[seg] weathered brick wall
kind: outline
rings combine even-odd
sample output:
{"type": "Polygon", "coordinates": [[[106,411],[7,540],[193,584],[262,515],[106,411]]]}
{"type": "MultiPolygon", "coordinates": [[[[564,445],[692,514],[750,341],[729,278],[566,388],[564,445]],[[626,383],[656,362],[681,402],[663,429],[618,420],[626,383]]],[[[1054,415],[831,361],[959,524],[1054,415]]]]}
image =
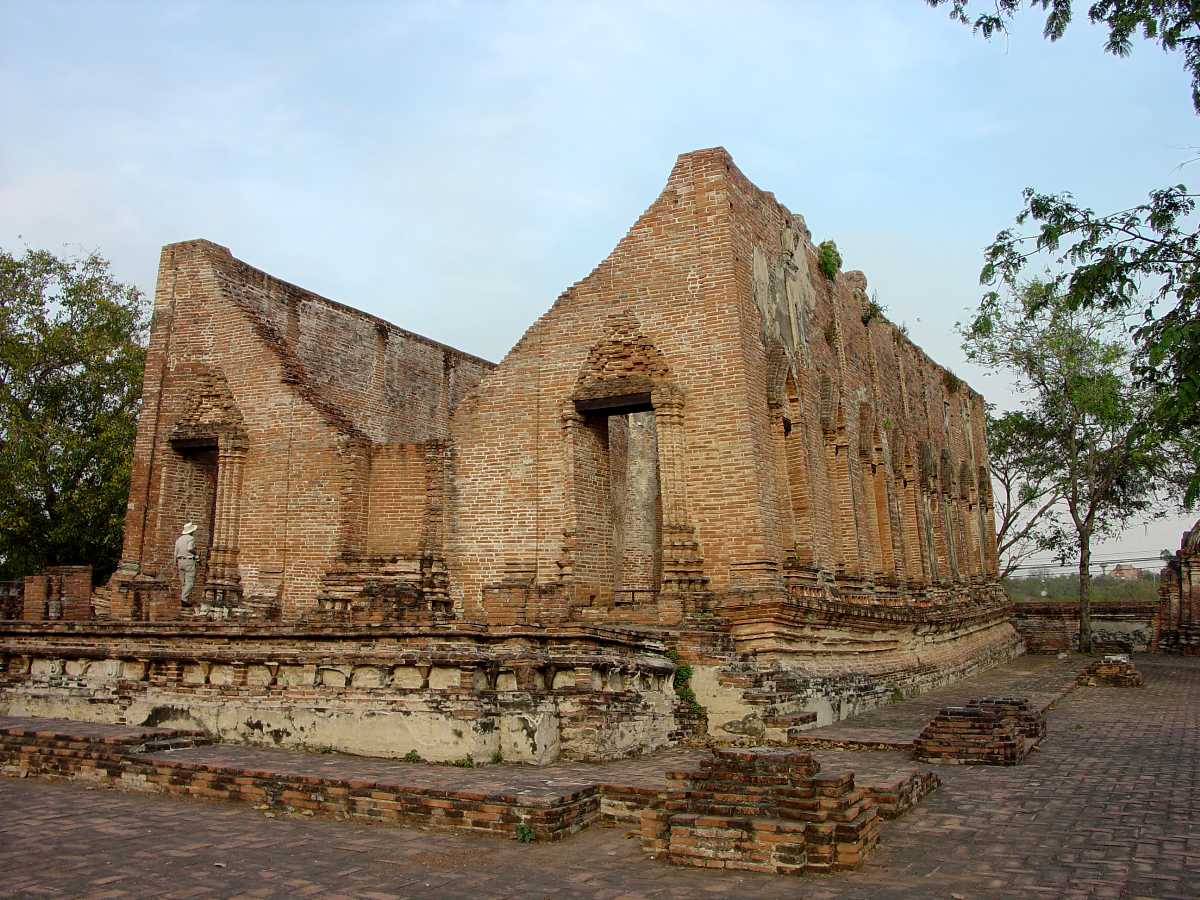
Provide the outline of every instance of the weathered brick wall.
{"type": "MultiPolygon", "coordinates": [[[[703,534],[752,533],[753,505],[734,507],[722,502],[727,490],[709,481],[722,467],[747,468],[751,449],[742,441],[744,377],[728,346],[741,327],[733,292],[730,251],[722,236],[729,223],[728,205],[720,181],[725,166],[723,154],[701,153],[681,157],[664,191],[608,258],[592,274],[566,291],[526,333],[477,394],[457,409],[451,427],[454,447],[450,544],[455,595],[468,613],[478,608],[482,590],[510,562],[528,566],[542,583],[556,581],[565,567],[578,566],[578,591],[584,595],[612,593],[611,565],[598,565],[592,557],[611,559],[611,546],[596,553],[593,542],[603,525],[594,512],[609,489],[601,445],[603,415],[588,415],[573,423],[572,399],[587,393],[588,380],[610,383],[617,394],[670,390],[686,397],[681,442],[686,442],[688,471],[659,473],[686,514],[686,522],[673,521],[674,511],[664,495],[663,526],[692,525],[703,534]],[[611,364],[627,349],[626,366],[611,364]]],[[[665,437],[662,410],[655,406],[659,442],[665,437]]],[[[714,553],[725,554],[724,543],[714,538],[714,553]]],[[[725,568],[717,558],[713,571],[719,577],[725,568]]],[[[748,483],[748,478],[731,471],[735,482],[748,483]]]]}
{"type": "Polygon", "coordinates": [[[784,558],[795,548],[802,562],[851,575],[929,584],[966,582],[972,577],[995,577],[994,543],[982,397],[932,360],[874,308],[863,273],[849,271],[831,280],[819,271],[817,250],[803,221],[731,168],[727,181],[733,212],[734,260],[744,319],[743,363],[754,387],[748,395],[766,537],[776,537],[765,549],[767,557],[784,558]],[[905,497],[906,483],[915,496],[905,497]]]}
{"type": "Polygon", "coordinates": [[[161,259],[135,455],[120,579],[139,574],[176,583],[171,545],[185,522],[195,521],[201,561],[198,582],[202,585],[223,564],[247,596],[281,600],[285,618],[312,610],[321,578],[334,557],[378,552],[400,552],[412,543],[410,535],[377,506],[373,536],[369,510],[370,490],[391,491],[396,453],[386,445],[443,439],[450,409],[489,367],[487,363],[275,279],[233,258],[228,250],[203,240],[165,246],[161,259]],[[222,510],[227,510],[223,534],[213,535],[222,510]],[[221,466],[238,477],[218,484],[221,466]],[[372,458],[379,457],[378,477],[372,478],[372,458]]]}
{"type": "Polygon", "coordinates": [[[371,458],[369,502],[368,539],[367,553],[372,556],[414,555],[420,553],[426,540],[426,520],[430,495],[430,481],[434,474],[429,471],[427,446],[416,444],[389,444],[376,447],[371,458]]]}
{"type": "MultiPolygon", "coordinates": [[[[1092,604],[1093,647],[1097,651],[1120,652],[1152,652],[1158,649],[1160,633],[1159,606],[1151,601],[1137,602],[1092,604]]],[[[1013,624],[1024,641],[1027,651],[1033,653],[1052,653],[1079,649],[1079,608],[1077,603],[1023,602],[1014,605],[1013,624]]]]}
{"type": "Polygon", "coordinates": [[[199,582],[230,583],[248,595],[281,602],[285,618],[312,611],[331,560],[439,553],[448,539],[450,592],[461,614],[484,620],[483,592],[518,569],[561,608],[606,605],[666,586],[779,594],[788,569],[920,591],[992,577],[995,563],[980,397],[932,361],[870,307],[862,274],[822,275],[805,223],[749,182],[720,148],[680,156],[664,191],[603,264],[563,294],[475,391],[489,364],[272,278],[204,240],[167,246],[162,256],[121,572],[174,581],[170,544],[185,520],[198,524],[199,582]],[[419,448],[448,440],[445,471],[419,448]]]}
{"type": "Polygon", "coordinates": [[[43,572],[25,578],[23,586],[23,619],[36,621],[45,620],[80,621],[91,619],[93,614],[91,601],[93,572],[91,565],[51,567],[43,572]]]}
{"type": "MultiPolygon", "coordinates": [[[[484,589],[515,564],[532,573],[539,585],[561,584],[576,604],[603,604],[616,583],[613,538],[628,515],[610,496],[621,470],[629,430],[613,423],[630,410],[653,408],[657,426],[662,543],[694,538],[701,572],[711,589],[779,592],[787,565],[923,591],[995,580],[994,536],[981,397],[928,357],[880,315],[871,314],[865,280],[859,272],[828,279],[817,270],[817,253],[802,219],[751,184],[720,148],[680,156],[663,192],[604,262],[561,296],[453,417],[449,550],[453,595],[467,615],[477,614],[484,589]]],[[[663,558],[664,579],[671,580],[673,560],[663,558]]]]}
{"type": "Polygon", "coordinates": [[[1200,520],[1194,526],[1183,534],[1179,549],[1161,571],[1159,581],[1159,614],[1161,622],[1163,647],[1172,652],[1194,655],[1200,654],[1200,520]]]}

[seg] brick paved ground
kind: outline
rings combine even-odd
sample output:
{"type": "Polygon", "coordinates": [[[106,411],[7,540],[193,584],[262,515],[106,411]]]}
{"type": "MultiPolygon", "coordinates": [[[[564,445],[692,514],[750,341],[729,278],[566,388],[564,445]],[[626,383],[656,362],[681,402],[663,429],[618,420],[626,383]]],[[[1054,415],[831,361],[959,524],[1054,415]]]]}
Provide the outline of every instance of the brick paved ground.
{"type": "Polygon", "coordinates": [[[493,839],[290,817],[268,818],[243,805],[174,800],[25,780],[0,780],[0,894],[8,896],[290,896],[585,897],[624,898],[753,894],[757,897],[976,897],[1049,896],[1108,897],[1199,897],[1200,885],[1200,660],[1139,657],[1136,662],[1148,680],[1146,689],[1081,688],[1060,701],[1050,714],[1050,737],[1024,765],[1007,769],[937,766],[945,786],[902,819],[885,824],[881,848],[860,872],[837,876],[788,879],[675,869],[643,857],[621,830],[593,828],[561,844],[525,846],[493,839]]]}

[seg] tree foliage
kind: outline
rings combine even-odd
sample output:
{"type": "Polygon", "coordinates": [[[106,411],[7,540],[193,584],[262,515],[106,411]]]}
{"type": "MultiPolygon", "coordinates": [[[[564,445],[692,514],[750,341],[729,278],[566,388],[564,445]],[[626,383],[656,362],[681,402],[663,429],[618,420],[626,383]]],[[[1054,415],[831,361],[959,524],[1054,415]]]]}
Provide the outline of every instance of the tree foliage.
{"type": "MultiPolygon", "coordinates": [[[[1180,183],[1150,192],[1146,202],[1115,213],[1099,214],[1079,203],[1068,193],[1045,193],[1027,187],[1015,229],[1004,229],[986,251],[981,281],[992,289],[983,300],[997,304],[999,289],[1016,290],[1033,256],[1049,253],[1063,269],[1053,278],[1056,296],[1075,309],[1092,307],[1134,314],[1140,321],[1134,333],[1138,351],[1131,362],[1132,375],[1153,392],[1153,417],[1159,430],[1174,434],[1200,434],[1200,237],[1195,226],[1196,196],[1180,183]]],[[[1156,43],[1166,52],[1181,52],[1192,83],[1193,108],[1200,113],[1200,4],[1178,0],[1099,0],[1087,6],[1088,19],[1109,29],[1105,50],[1122,57],[1132,52],[1135,35],[1156,43]]],[[[1005,30],[1006,22],[1027,5],[1019,0],[997,0],[990,11],[972,14],[970,0],[926,0],[932,7],[949,6],[951,17],[988,37],[1005,30]]],[[[1071,0],[1029,0],[1028,6],[1046,11],[1044,35],[1052,41],[1061,37],[1072,20],[1071,0]]],[[[1193,442],[1183,463],[1190,477],[1186,498],[1189,505],[1200,498],[1200,442],[1193,442]]]]}
{"type": "Polygon", "coordinates": [[[1026,451],[1018,460],[1031,466],[1026,476],[1047,495],[1061,495],[1068,525],[1057,539],[1060,558],[1074,557],[1078,563],[1081,612],[1081,649],[1090,649],[1090,559],[1093,540],[1117,533],[1135,520],[1161,515],[1173,493],[1177,441],[1161,431],[1154,419],[1154,394],[1126,375],[1132,345],[1121,314],[1097,308],[1076,309],[1053,281],[1036,281],[1024,284],[1018,292],[983,303],[976,318],[961,330],[968,357],[982,364],[1011,371],[1025,396],[1023,413],[1006,423],[1016,433],[1007,440],[1026,451]]]}
{"type": "MultiPolygon", "coordinates": [[[[1000,301],[999,287],[1016,288],[1031,258],[1039,252],[1054,253],[1065,268],[1051,278],[1054,295],[1071,309],[1098,308],[1117,314],[1136,310],[1140,320],[1133,333],[1139,352],[1130,359],[1130,373],[1152,392],[1154,418],[1159,429],[1176,435],[1200,430],[1200,235],[1179,223],[1194,212],[1195,198],[1181,185],[1153,192],[1148,203],[1114,214],[1100,216],[1076,203],[1069,194],[1049,195],[1027,190],[1018,226],[1032,220],[1039,224],[1037,234],[1028,238],[1006,228],[986,250],[981,280],[992,288],[983,297],[984,306],[994,308],[1000,301]],[[1146,281],[1158,286],[1152,301],[1143,301],[1141,290],[1146,281]],[[1173,305],[1162,314],[1156,301],[1173,305]]],[[[1200,494],[1200,444],[1189,447],[1189,458],[1182,462],[1192,473],[1186,501],[1192,504],[1200,494]]]]}
{"type": "MultiPolygon", "coordinates": [[[[1005,591],[1014,602],[1077,602],[1079,593],[1079,583],[1077,574],[1065,575],[1038,575],[1010,578],[1005,582],[1005,591]]],[[[1155,573],[1143,569],[1136,580],[1129,580],[1108,575],[1099,575],[1090,580],[1091,599],[1095,603],[1152,602],[1157,600],[1158,581],[1155,573]]]]}
{"type": "Polygon", "coordinates": [[[1040,553],[1060,550],[1066,539],[1059,508],[1063,499],[1060,483],[1055,477],[1056,462],[1051,445],[1041,433],[1038,421],[1023,411],[1012,411],[997,415],[990,408],[987,417],[988,446],[992,480],[998,489],[995,493],[999,577],[1007,578],[1027,560],[1040,553]]]}
{"type": "Polygon", "coordinates": [[[17,578],[51,565],[92,564],[97,578],[105,578],[118,564],[143,368],[147,307],[139,291],[112,278],[107,261],[95,254],[63,259],[48,251],[30,250],[18,257],[0,249],[0,578],[17,578]]]}
{"type": "MultiPolygon", "coordinates": [[[[1192,99],[1195,110],[1200,114],[1200,8],[1191,0],[1095,0],[1086,9],[1090,22],[1108,27],[1105,51],[1124,58],[1133,52],[1133,38],[1137,35],[1156,43],[1166,52],[1183,52],[1185,68],[1192,78],[1192,99]]],[[[973,13],[971,0],[925,0],[933,8],[949,6],[951,18],[971,27],[986,38],[1007,31],[1007,23],[1026,5],[1032,9],[1040,9],[1046,13],[1042,35],[1054,42],[1063,36],[1073,17],[1073,0],[995,0],[990,10],[973,13]]]]}

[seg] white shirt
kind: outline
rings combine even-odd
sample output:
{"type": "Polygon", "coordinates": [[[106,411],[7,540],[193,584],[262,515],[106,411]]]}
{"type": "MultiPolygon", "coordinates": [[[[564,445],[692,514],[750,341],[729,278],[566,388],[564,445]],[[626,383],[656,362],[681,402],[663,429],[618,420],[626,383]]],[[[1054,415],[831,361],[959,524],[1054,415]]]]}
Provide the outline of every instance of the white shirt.
{"type": "Polygon", "coordinates": [[[175,542],[174,556],[177,562],[182,559],[195,560],[195,539],[193,534],[182,534],[175,542]]]}

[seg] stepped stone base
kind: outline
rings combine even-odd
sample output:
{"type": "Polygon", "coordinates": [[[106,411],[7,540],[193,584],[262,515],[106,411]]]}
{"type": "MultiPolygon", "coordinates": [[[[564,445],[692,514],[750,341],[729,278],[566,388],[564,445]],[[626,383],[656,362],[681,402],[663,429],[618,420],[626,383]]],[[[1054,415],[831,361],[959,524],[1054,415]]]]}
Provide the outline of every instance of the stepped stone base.
{"type": "Polygon", "coordinates": [[[944,707],[919,736],[914,745],[914,757],[922,761],[949,764],[985,765],[1014,765],[1020,763],[1044,737],[1046,732],[1044,711],[1032,710],[1025,698],[983,698],[970,701],[966,707],[944,707]]]}
{"type": "Polygon", "coordinates": [[[660,804],[641,813],[643,849],[676,865],[743,870],[792,875],[857,868],[878,841],[879,817],[873,800],[854,785],[854,774],[824,775],[810,754],[793,751],[761,750],[717,750],[711,759],[701,760],[698,771],[673,773],[670,777],[681,785],[666,792],[660,804]]]}
{"type": "Polygon", "coordinates": [[[365,635],[357,626],[258,625],[192,622],[127,624],[77,623],[70,629],[35,623],[9,623],[0,648],[0,715],[53,717],[149,727],[162,726],[202,730],[221,740],[306,750],[333,750],[380,757],[403,757],[413,752],[426,760],[493,759],[547,765],[561,758],[602,760],[647,754],[667,745],[677,729],[671,661],[660,644],[629,632],[585,626],[494,629],[458,624],[431,626],[378,625],[365,635]]]}

